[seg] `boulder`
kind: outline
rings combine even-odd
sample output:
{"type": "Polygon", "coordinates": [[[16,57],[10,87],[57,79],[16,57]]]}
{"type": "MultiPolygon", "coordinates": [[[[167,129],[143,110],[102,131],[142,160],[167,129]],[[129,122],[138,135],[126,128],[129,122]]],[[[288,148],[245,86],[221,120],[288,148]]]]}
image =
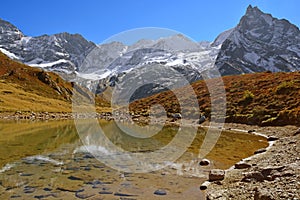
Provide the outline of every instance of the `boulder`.
{"type": "Polygon", "coordinates": [[[210,169],[209,176],[209,181],[219,181],[224,179],[225,177],[225,171],[220,169],[212,169],[211,171],[210,169]]]}
{"type": "Polygon", "coordinates": [[[235,164],[235,169],[244,169],[252,167],[250,166],[252,165],[244,162],[239,162],[235,164]]]}
{"type": "Polygon", "coordinates": [[[208,187],[210,183],[211,182],[206,181],[200,186],[200,190],[206,190],[208,187]]]}
{"type": "Polygon", "coordinates": [[[275,199],[269,191],[265,189],[256,189],[258,188],[255,189],[254,200],[273,200],[275,199]]]}
{"type": "Polygon", "coordinates": [[[203,124],[201,123],[205,122],[206,118],[203,114],[199,119],[198,124],[203,124]]]}
{"type": "Polygon", "coordinates": [[[278,137],[274,136],[268,136],[267,140],[270,141],[275,141],[279,139],[278,137]]]}

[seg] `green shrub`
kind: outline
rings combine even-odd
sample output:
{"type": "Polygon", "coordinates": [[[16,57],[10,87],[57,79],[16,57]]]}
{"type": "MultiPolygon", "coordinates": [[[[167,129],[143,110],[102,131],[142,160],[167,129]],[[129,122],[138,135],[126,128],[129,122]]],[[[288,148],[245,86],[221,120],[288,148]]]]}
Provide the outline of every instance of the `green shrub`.
{"type": "Polygon", "coordinates": [[[247,90],[245,92],[244,90],[243,100],[246,101],[251,101],[254,97],[254,95],[251,91],[247,90]]]}

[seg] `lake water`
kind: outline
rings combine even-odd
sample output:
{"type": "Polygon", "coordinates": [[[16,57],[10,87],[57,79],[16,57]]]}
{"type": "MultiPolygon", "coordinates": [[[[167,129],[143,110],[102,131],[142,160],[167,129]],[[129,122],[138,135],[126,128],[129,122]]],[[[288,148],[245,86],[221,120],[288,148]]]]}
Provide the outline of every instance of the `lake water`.
{"type": "Polygon", "coordinates": [[[210,169],[215,168],[226,169],[242,159],[253,155],[254,151],[268,146],[266,139],[262,137],[238,132],[223,131],[211,152],[204,157],[211,161],[210,166],[199,166],[199,150],[207,133],[205,129],[193,127],[180,128],[176,127],[165,127],[155,135],[157,126],[134,130],[131,124],[123,124],[123,128],[132,130],[131,136],[125,133],[112,121],[99,121],[102,133],[97,132],[97,128],[84,119],[81,123],[79,136],[73,120],[65,120],[63,121],[34,122],[26,121],[19,122],[9,121],[0,121],[0,196],[2,200],[11,198],[20,199],[119,199],[183,199],[198,199],[204,196],[198,188],[206,178],[210,169]],[[178,133],[178,131],[182,131],[182,135],[170,151],[159,151],[172,142],[178,133]],[[164,196],[153,195],[156,189],[164,189],[168,193],[164,196]],[[116,149],[122,149],[123,153],[113,152],[108,144],[113,144],[116,149]],[[136,155],[144,155],[137,161],[131,162],[131,158],[136,155]],[[158,170],[141,173],[144,169],[153,169],[154,165],[158,170]],[[167,162],[156,163],[160,156],[167,162]],[[191,139],[190,134],[195,131],[195,137],[191,139]],[[185,151],[181,152],[184,147],[185,151]],[[152,134],[150,138],[148,134],[152,134]]]}

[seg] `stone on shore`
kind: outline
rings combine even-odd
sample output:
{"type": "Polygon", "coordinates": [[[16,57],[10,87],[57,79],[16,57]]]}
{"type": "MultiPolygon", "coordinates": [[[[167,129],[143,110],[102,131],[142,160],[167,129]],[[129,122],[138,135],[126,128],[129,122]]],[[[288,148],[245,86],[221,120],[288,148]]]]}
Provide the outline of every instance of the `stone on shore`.
{"type": "Polygon", "coordinates": [[[267,151],[264,147],[263,149],[259,149],[254,152],[254,154],[258,154],[263,153],[267,151]]]}
{"type": "Polygon", "coordinates": [[[270,141],[275,141],[279,139],[279,137],[275,136],[268,136],[267,140],[270,141]]]}
{"type": "Polygon", "coordinates": [[[259,189],[255,188],[254,200],[275,200],[275,199],[269,191],[264,189],[259,189]]]}
{"type": "Polygon", "coordinates": [[[202,159],[199,163],[200,166],[206,166],[210,164],[210,161],[207,159],[202,159]]]}
{"type": "Polygon", "coordinates": [[[250,166],[252,165],[244,162],[239,162],[235,164],[235,169],[244,169],[252,167],[250,166]]]}
{"type": "Polygon", "coordinates": [[[212,169],[211,171],[210,169],[209,176],[209,180],[210,182],[215,181],[220,181],[224,179],[225,177],[225,171],[220,169],[212,169]]]}
{"type": "Polygon", "coordinates": [[[300,127],[293,135],[295,136],[299,134],[300,134],[300,127]]]}

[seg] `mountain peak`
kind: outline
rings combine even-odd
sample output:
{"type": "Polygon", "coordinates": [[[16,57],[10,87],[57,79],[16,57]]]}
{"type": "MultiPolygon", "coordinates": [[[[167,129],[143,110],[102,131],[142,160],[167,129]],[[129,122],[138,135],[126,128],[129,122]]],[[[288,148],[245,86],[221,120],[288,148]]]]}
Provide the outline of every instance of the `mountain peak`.
{"type": "Polygon", "coordinates": [[[256,6],[252,7],[254,6],[250,5],[247,7],[246,14],[247,15],[252,15],[255,14],[253,15],[262,14],[264,13],[256,6]]]}
{"type": "Polygon", "coordinates": [[[247,73],[270,70],[271,71],[292,71],[299,70],[299,56],[300,49],[298,45],[300,40],[300,33],[298,27],[290,23],[286,20],[280,20],[267,13],[262,12],[259,8],[249,5],[245,14],[241,19],[239,23],[222,44],[221,50],[219,53],[216,63],[222,74],[230,74],[247,73]]]}

